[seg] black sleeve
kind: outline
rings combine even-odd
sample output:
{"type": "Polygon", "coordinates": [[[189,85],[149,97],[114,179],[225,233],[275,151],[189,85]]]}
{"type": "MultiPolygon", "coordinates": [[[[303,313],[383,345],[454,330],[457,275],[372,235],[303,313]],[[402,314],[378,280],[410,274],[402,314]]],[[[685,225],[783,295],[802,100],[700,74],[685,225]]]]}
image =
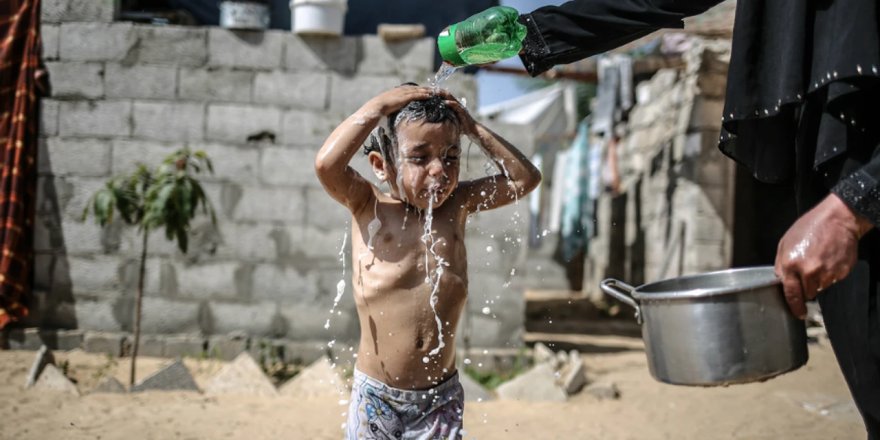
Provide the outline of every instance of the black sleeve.
{"type": "Polygon", "coordinates": [[[683,18],[702,13],[723,0],[573,0],[558,6],[546,6],[520,16],[520,20],[528,29],[521,58],[529,73],[534,77],[558,64],[567,64],[612,49],[662,28],[683,28],[683,18]]]}
{"type": "Polygon", "coordinates": [[[880,146],[875,148],[871,160],[851,174],[841,180],[832,188],[832,192],[842,199],[853,211],[869,220],[876,228],[880,226],[880,146]]]}

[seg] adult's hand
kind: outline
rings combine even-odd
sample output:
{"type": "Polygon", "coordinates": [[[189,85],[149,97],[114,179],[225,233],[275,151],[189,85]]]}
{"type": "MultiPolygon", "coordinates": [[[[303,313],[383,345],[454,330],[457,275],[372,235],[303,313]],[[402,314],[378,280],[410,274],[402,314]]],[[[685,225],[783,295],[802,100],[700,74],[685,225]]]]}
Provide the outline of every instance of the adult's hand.
{"type": "Polygon", "coordinates": [[[775,264],[776,275],[782,280],[786,300],[792,313],[802,320],[806,315],[806,301],[815,298],[819,292],[847,276],[856,262],[859,239],[874,226],[869,221],[855,213],[836,195],[831,194],[816,206],[798,219],[788,230],[779,242],[775,264]]]}

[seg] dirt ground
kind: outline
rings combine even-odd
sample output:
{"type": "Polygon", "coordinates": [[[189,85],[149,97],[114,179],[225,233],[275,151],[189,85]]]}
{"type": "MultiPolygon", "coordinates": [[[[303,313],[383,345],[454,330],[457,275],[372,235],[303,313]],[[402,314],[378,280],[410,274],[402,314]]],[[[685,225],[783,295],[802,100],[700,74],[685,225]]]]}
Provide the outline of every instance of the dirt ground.
{"type": "MultiPolygon", "coordinates": [[[[622,392],[619,400],[601,400],[583,392],[564,403],[534,403],[515,401],[493,401],[467,404],[465,416],[466,439],[496,439],[858,439],[865,438],[865,432],[826,339],[810,345],[810,360],[804,368],[766,382],[720,388],[696,388],[665,385],[650,378],[644,352],[636,350],[615,353],[583,355],[591,381],[614,382],[622,392]]],[[[345,406],[340,405],[340,395],[306,399],[241,396],[208,396],[193,392],[148,392],[132,394],[86,394],[102,374],[112,373],[125,384],[130,360],[114,361],[108,357],[80,352],[56,353],[57,362],[67,361],[69,374],[77,378],[83,397],[22,389],[34,352],[0,350],[0,438],[5,439],[281,439],[340,439],[345,406]]],[[[217,360],[186,360],[188,366],[201,386],[223,365],[217,360]]],[[[139,358],[139,376],[146,376],[169,361],[164,359],[139,358]]]]}

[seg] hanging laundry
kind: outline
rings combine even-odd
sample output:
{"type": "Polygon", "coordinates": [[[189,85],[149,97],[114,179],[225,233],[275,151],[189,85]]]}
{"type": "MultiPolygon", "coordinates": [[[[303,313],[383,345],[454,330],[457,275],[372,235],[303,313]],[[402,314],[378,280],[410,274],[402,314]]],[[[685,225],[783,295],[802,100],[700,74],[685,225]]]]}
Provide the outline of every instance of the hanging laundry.
{"type": "Polygon", "coordinates": [[[559,256],[564,262],[568,262],[578,254],[587,251],[589,238],[593,235],[593,204],[589,194],[590,169],[589,164],[590,159],[589,124],[585,119],[579,125],[577,134],[568,152],[564,166],[564,174],[561,181],[554,182],[562,187],[560,223],[560,243],[559,256]]]}

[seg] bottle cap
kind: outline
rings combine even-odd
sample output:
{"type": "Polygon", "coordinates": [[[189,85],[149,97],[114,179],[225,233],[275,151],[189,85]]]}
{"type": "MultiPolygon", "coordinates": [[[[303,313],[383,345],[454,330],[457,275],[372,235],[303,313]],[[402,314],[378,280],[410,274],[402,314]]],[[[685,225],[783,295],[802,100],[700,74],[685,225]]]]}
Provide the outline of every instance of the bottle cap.
{"type": "Polygon", "coordinates": [[[452,24],[440,33],[437,38],[438,48],[443,60],[455,66],[462,66],[467,63],[460,57],[455,40],[455,31],[458,24],[452,24]]]}

